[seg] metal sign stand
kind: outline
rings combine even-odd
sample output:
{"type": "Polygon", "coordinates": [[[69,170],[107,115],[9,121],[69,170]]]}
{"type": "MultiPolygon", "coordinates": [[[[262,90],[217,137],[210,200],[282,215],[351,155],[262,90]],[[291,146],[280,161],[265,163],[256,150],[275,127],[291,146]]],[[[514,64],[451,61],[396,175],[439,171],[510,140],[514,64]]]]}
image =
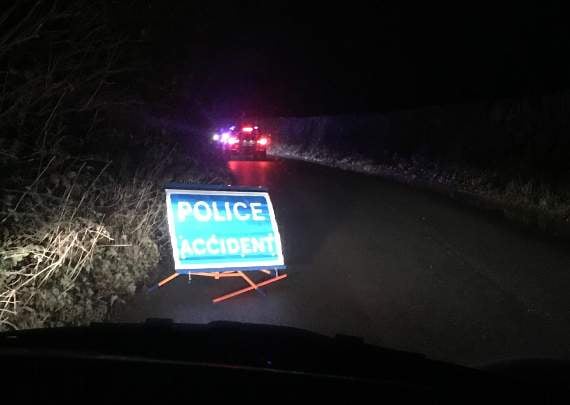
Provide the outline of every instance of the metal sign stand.
{"type": "MultiPolygon", "coordinates": [[[[191,272],[187,273],[190,281],[192,276],[197,276],[210,277],[217,280],[222,278],[233,277],[241,277],[249,286],[221,296],[213,299],[212,302],[217,303],[237,296],[250,291],[255,290],[264,295],[263,291],[260,288],[283,279],[287,277],[287,274],[279,274],[279,270],[273,270],[275,276],[257,283],[255,282],[242,271],[237,270],[235,271],[211,272],[191,272]]],[[[153,291],[163,286],[184,273],[174,273],[161,281],[156,285],[152,287],[149,291],[153,291]]],[[[270,276],[273,271],[267,270],[258,270],[270,276]]]]}

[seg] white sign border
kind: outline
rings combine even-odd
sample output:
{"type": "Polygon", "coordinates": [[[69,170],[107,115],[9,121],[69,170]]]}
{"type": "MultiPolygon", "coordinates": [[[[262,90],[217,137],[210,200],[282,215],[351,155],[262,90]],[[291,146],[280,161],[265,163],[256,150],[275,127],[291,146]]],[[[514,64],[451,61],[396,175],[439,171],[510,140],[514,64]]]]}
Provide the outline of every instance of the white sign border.
{"type": "Polygon", "coordinates": [[[225,270],[253,268],[284,268],[284,259],[281,242],[281,238],[275,217],[273,206],[268,192],[264,191],[216,190],[192,189],[187,189],[165,188],[166,198],[167,219],[171,244],[175,266],[175,270],[198,270],[214,272],[218,270],[225,270]],[[221,263],[209,264],[207,268],[199,264],[180,264],[178,251],[176,234],[174,224],[174,214],[172,210],[171,202],[170,198],[171,194],[210,195],[252,196],[261,196],[265,198],[269,212],[271,224],[276,237],[277,258],[271,260],[250,262],[240,262],[239,264],[229,263],[221,263]]]}

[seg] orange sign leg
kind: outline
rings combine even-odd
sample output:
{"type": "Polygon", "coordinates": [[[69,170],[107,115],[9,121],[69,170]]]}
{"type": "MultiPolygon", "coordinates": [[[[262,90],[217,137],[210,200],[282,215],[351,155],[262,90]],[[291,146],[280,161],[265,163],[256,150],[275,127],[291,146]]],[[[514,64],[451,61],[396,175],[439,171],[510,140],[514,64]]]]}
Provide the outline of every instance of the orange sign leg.
{"type": "Polygon", "coordinates": [[[171,281],[179,275],[179,273],[175,273],[171,275],[158,283],[158,287],[160,287],[166,284],[171,281]]]}
{"type": "Polygon", "coordinates": [[[272,283],[278,281],[287,277],[287,274],[283,274],[256,284],[250,286],[236,291],[213,299],[213,303],[217,303],[234,297],[244,293],[272,283]]]}
{"type": "MultiPolygon", "coordinates": [[[[234,297],[252,290],[256,290],[264,295],[260,288],[267,285],[283,279],[287,277],[286,273],[279,276],[276,272],[276,276],[258,283],[254,282],[251,278],[241,271],[229,271],[225,272],[221,272],[209,273],[203,272],[189,273],[189,275],[208,277],[216,279],[231,277],[241,277],[249,286],[244,288],[227,294],[213,299],[213,303],[217,303],[234,297]]],[[[179,273],[174,273],[161,281],[155,286],[149,289],[149,292],[165,285],[181,274],[179,273]]],[[[270,270],[259,270],[265,274],[271,274],[270,270]]]]}

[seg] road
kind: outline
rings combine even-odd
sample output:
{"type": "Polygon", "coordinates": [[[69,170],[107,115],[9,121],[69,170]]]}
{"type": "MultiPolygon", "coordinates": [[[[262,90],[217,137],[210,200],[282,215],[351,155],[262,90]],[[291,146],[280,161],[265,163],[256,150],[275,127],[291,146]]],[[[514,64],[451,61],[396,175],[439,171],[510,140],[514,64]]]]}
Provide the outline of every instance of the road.
{"type": "Polygon", "coordinates": [[[139,322],[151,317],[173,318],[176,322],[197,323],[226,320],[293,326],[329,335],[340,333],[363,337],[369,343],[423,353],[432,358],[463,364],[477,364],[509,358],[534,357],[568,357],[570,353],[570,252],[567,245],[518,228],[491,214],[464,206],[446,197],[373,177],[296,161],[278,160],[265,162],[228,162],[236,184],[267,186],[270,190],[282,236],[289,278],[265,288],[266,296],[253,292],[219,304],[211,304],[211,298],[242,287],[242,281],[233,279],[215,280],[194,278],[190,286],[182,276],[154,293],[141,292],[117,314],[115,321],[139,322]]]}

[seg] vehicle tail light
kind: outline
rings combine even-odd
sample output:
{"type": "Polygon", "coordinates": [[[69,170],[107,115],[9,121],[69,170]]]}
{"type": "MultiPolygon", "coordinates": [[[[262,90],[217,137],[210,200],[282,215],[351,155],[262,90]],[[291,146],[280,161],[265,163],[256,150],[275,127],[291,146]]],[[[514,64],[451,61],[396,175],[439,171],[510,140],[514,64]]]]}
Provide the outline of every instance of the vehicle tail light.
{"type": "Polygon", "coordinates": [[[264,137],[260,138],[257,142],[258,144],[263,145],[267,145],[269,141],[268,138],[264,137]]]}

